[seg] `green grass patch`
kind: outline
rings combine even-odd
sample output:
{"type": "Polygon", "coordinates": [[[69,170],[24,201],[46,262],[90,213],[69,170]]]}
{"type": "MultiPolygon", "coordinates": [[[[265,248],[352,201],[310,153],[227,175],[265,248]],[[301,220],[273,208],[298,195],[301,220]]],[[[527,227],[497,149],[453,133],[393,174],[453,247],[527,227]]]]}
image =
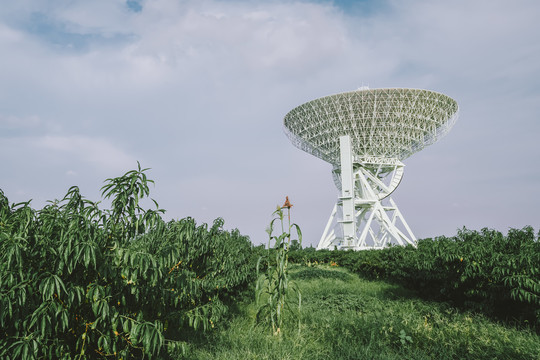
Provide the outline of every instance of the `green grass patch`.
{"type": "Polygon", "coordinates": [[[195,359],[424,359],[540,359],[540,336],[527,329],[520,329],[497,323],[482,315],[458,311],[446,304],[421,300],[414,293],[399,286],[379,281],[369,281],[358,277],[343,269],[331,267],[305,267],[297,266],[290,269],[291,276],[300,288],[303,300],[300,330],[296,324],[289,324],[294,331],[288,331],[285,336],[277,338],[255,322],[256,306],[250,301],[239,305],[237,314],[230,322],[215,330],[190,340],[190,344],[174,355],[178,358],[195,359]]]}

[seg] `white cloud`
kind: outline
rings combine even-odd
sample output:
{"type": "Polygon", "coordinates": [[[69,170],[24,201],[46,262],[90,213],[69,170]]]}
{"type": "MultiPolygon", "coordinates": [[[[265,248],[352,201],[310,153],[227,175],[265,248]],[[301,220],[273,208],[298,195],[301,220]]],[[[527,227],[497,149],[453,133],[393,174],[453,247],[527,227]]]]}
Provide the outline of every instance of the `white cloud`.
{"type": "Polygon", "coordinates": [[[22,40],[24,39],[24,35],[18,31],[15,30],[4,24],[0,23],[0,43],[4,46],[18,43],[22,40]]]}
{"type": "MultiPolygon", "coordinates": [[[[336,195],[328,165],[300,152],[290,144],[281,131],[282,116],[293,107],[318,96],[355,89],[360,85],[429,88],[455,97],[461,105],[461,119],[446,138],[407,161],[406,175],[395,195],[407,220],[416,227],[419,237],[451,233],[466,222],[484,226],[472,220],[481,203],[491,203],[496,194],[515,192],[516,179],[497,180],[501,171],[500,159],[531,189],[540,174],[531,165],[540,154],[535,137],[538,132],[540,44],[535,38],[540,29],[535,17],[539,6],[537,2],[406,2],[389,1],[368,13],[348,12],[327,2],[180,1],[164,0],[145,1],[141,12],[132,12],[121,1],[32,1],[5,3],[0,18],[0,53],[10,55],[0,57],[0,156],[6,176],[2,185],[19,194],[41,193],[44,198],[54,197],[74,179],[89,188],[98,188],[105,177],[120,175],[139,160],[156,174],[158,201],[169,206],[169,216],[190,215],[192,209],[208,208],[201,216],[223,216],[246,233],[262,233],[274,205],[287,194],[298,204],[295,210],[308,242],[316,242],[336,195]],[[257,198],[248,214],[241,206],[227,206],[240,196],[257,198]],[[43,33],[36,32],[29,23],[32,13],[43,14],[43,33]],[[68,44],[79,39],[86,45],[68,49],[68,44]],[[39,169],[40,186],[32,180],[39,169]],[[429,203],[430,211],[416,205],[429,203]],[[459,211],[448,209],[459,203],[459,211]]],[[[534,208],[516,197],[512,202],[519,215],[514,215],[502,204],[485,209],[482,218],[504,227],[533,224],[534,208]]],[[[539,193],[531,192],[537,203],[539,193]]]]}
{"type": "Polygon", "coordinates": [[[11,129],[27,129],[37,127],[41,125],[42,121],[38,116],[33,115],[25,117],[19,117],[11,115],[3,116],[5,115],[0,114],[0,130],[11,129]]]}
{"type": "Polygon", "coordinates": [[[72,136],[68,137],[62,136],[45,136],[35,140],[36,147],[46,151],[54,151],[58,154],[50,154],[55,157],[69,157],[72,162],[84,162],[89,163],[93,166],[103,167],[110,170],[121,169],[132,166],[136,163],[136,159],[132,156],[127,154],[109,141],[101,138],[91,138],[83,136],[72,136]]]}

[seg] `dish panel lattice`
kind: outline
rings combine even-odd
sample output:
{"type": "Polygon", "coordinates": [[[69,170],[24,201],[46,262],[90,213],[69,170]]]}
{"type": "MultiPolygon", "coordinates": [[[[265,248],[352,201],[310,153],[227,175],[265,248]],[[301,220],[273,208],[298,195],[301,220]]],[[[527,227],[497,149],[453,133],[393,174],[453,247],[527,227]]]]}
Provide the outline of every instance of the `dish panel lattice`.
{"type": "Polygon", "coordinates": [[[456,101],[445,95],[433,91],[414,89],[366,89],[326,96],[306,103],[295,108],[286,115],[284,121],[285,132],[295,146],[334,165],[339,165],[339,136],[350,135],[352,142],[352,149],[354,154],[361,157],[372,157],[403,160],[414,153],[435,142],[449,131],[457,119],[459,107],[456,101]]]}

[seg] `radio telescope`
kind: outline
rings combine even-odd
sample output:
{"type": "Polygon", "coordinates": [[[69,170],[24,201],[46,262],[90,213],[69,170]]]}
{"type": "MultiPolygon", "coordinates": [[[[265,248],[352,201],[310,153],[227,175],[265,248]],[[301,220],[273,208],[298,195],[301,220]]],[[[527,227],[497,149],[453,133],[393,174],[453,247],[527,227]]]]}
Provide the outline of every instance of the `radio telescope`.
{"type": "Polygon", "coordinates": [[[316,249],[352,249],[357,250],[382,248],[391,243],[416,246],[416,239],[395,203],[390,196],[401,182],[404,168],[402,161],[427,146],[434,143],[448,132],[457,120],[459,107],[456,101],[445,95],[432,91],[416,89],[374,89],[362,88],[356,91],[327,96],[308,102],[293,109],[284,118],[285,133],[295,146],[333,165],[333,179],[340,193],[319,243],[316,249]]]}

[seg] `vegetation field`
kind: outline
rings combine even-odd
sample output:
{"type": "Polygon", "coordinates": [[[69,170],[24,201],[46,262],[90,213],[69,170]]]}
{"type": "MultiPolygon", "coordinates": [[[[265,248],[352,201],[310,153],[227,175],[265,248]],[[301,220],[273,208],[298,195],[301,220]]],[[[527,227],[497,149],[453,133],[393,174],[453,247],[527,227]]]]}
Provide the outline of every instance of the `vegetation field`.
{"type": "Polygon", "coordinates": [[[276,210],[268,228],[268,246],[255,246],[237,230],[225,231],[220,217],[212,225],[198,224],[191,217],[165,222],[158,204],[149,198],[149,185],[153,183],[139,165],[137,169],[107,180],[102,188],[102,198],[111,200],[111,209],[101,209],[100,203],[86,199],[74,185],[61,200],[54,200],[41,209],[32,209],[30,202],[12,204],[0,188],[0,359],[8,359],[450,359],[540,359],[540,241],[531,227],[510,230],[507,235],[488,229],[473,231],[464,229],[455,236],[420,240],[417,247],[392,247],[375,251],[319,251],[301,247],[302,233],[299,226],[290,222],[290,205],[288,201],[276,210]]]}
{"type": "Polygon", "coordinates": [[[354,251],[316,251],[312,248],[291,251],[289,257],[291,261],[301,264],[336,264],[346,268],[368,279],[384,279],[416,291],[421,296],[426,299],[449,302],[458,308],[472,310],[506,322],[529,326],[540,332],[540,241],[531,226],[520,229],[510,229],[506,236],[496,230],[484,229],[477,231],[465,229],[460,230],[456,236],[420,239],[417,248],[394,246],[380,250],[354,251]]]}
{"type": "Polygon", "coordinates": [[[459,311],[445,303],[425,301],[418,298],[417,294],[400,286],[381,281],[362,279],[346,270],[327,266],[294,266],[290,273],[291,279],[297,283],[302,293],[302,307],[300,327],[293,321],[285,328],[283,336],[277,338],[269,332],[267,327],[258,325],[255,320],[256,304],[248,298],[236,308],[237,314],[233,319],[211,333],[201,334],[185,349],[184,355],[179,354],[179,358],[188,359],[397,359],[540,359],[540,336],[532,331],[503,325],[478,314],[465,311],[459,311]]]}

